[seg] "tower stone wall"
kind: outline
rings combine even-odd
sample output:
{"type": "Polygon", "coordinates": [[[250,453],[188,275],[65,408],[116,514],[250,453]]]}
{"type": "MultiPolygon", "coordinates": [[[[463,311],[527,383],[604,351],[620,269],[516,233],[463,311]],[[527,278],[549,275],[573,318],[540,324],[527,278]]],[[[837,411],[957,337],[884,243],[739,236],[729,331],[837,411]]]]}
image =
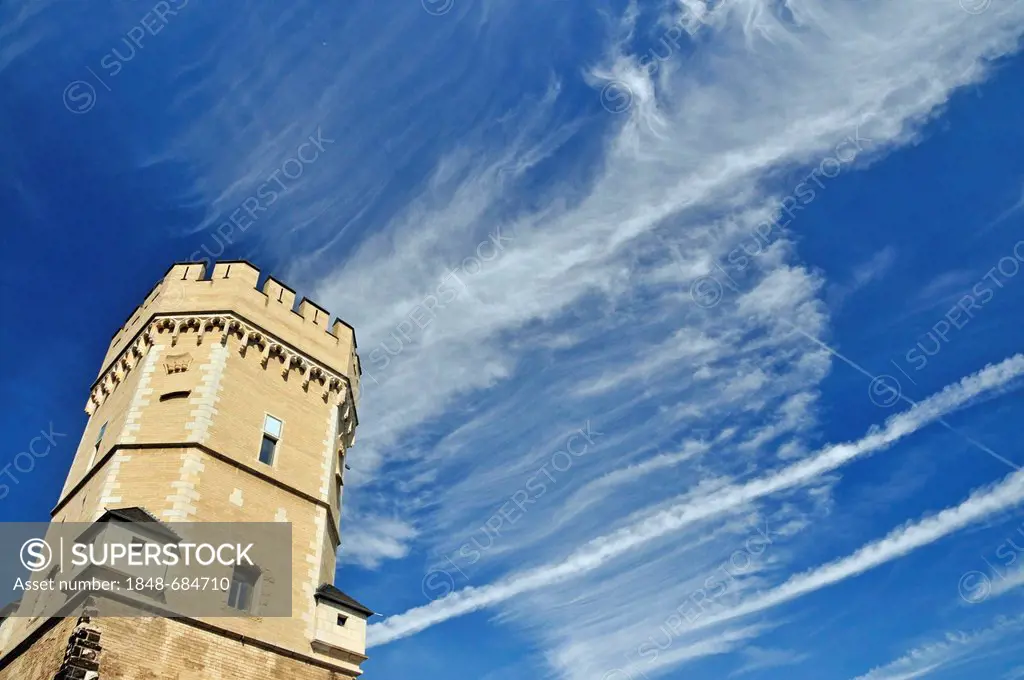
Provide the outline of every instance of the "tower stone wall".
{"type": "MultiPolygon", "coordinates": [[[[336,591],[323,592],[335,574],[346,451],[354,444],[360,370],[353,329],[306,298],[297,303],[292,290],[245,262],[223,262],[208,273],[202,263],[175,264],[114,335],[86,404],[89,419],[52,517],[53,522],[90,522],[117,508],[142,508],[162,522],[289,522],[292,526],[292,618],[142,619],[92,619],[86,623],[100,639],[96,669],[67,677],[137,680],[230,679],[248,677],[325,679],[357,676],[365,656],[365,620],[370,611],[336,591]],[[272,463],[259,460],[267,415],[281,423],[272,463]]],[[[57,646],[62,660],[75,628],[67,622],[6,619],[0,627],[0,678],[57,678],[61,664],[40,674],[24,668],[51,667],[57,646]]]]}

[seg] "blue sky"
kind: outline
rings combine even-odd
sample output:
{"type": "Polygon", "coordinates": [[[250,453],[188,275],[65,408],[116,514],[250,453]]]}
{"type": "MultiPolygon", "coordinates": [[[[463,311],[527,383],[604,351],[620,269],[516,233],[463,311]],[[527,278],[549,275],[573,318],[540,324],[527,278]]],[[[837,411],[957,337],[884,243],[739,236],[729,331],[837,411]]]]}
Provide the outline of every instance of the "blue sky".
{"type": "Polygon", "coordinates": [[[81,408],[110,335],[173,260],[246,257],[355,325],[365,372],[357,444],[351,454],[338,585],[378,611],[367,677],[626,679],[640,678],[872,680],[1024,677],[1022,420],[1024,261],[1023,3],[1009,0],[757,0],[634,2],[412,0],[387,3],[254,2],[233,6],[188,0],[82,3],[43,0],[0,5],[0,206],[3,210],[3,417],[6,466],[42,430],[65,434],[25,472],[7,467],[0,519],[44,520],[55,501],[86,416],[81,408]]]}

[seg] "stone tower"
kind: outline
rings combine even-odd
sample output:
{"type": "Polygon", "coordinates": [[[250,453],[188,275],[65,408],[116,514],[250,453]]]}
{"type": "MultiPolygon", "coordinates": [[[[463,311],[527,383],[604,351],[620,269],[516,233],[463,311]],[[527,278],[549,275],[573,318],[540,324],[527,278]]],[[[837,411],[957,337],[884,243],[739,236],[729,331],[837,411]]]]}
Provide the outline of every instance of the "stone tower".
{"type": "Polygon", "coordinates": [[[85,406],[89,419],[52,517],[51,522],[86,522],[141,513],[161,522],[291,522],[291,618],[130,618],[6,619],[0,629],[0,680],[42,680],[90,678],[101,680],[231,680],[246,678],[333,680],[358,676],[365,657],[366,619],[372,612],[333,586],[346,454],[353,443],[361,372],[353,328],[304,297],[297,305],[295,292],[244,261],[216,263],[210,273],[202,263],[175,264],[113,337],[85,406]]]}

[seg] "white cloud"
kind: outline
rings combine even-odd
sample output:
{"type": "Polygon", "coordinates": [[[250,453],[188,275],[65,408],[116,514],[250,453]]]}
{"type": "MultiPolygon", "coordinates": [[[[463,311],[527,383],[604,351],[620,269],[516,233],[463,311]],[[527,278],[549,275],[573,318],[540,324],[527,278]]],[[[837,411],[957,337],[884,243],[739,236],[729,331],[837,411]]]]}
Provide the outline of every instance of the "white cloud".
{"type": "Polygon", "coordinates": [[[864,288],[881,279],[891,270],[897,259],[895,248],[888,246],[873,255],[865,262],[855,267],[848,281],[830,286],[828,296],[831,306],[837,307],[843,304],[847,298],[864,288]]]}
{"type": "Polygon", "coordinates": [[[354,524],[362,524],[364,529],[350,537],[346,535],[341,555],[345,557],[351,552],[351,561],[369,568],[376,568],[384,561],[405,557],[409,551],[409,542],[416,534],[414,527],[398,519],[390,519],[377,516],[362,517],[354,513],[347,520],[354,524]]]}
{"type": "Polygon", "coordinates": [[[991,586],[990,597],[998,597],[1019,588],[1024,585],[1024,569],[1018,568],[991,580],[991,586]]]}
{"type": "Polygon", "coordinates": [[[731,673],[730,678],[742,675],[758,670],[788,666],[797,664],[809,658],[808,654],[799,653],[791,650],[770,649],[751,646],[743,649],[743,655],[746,659],[745,663],[739,668],[731,673]]]}
{"type": "Polygon", "coordinates": [[[1020,680],[1020,678],[1024,678],[1024,666],[1017,666],[1012,669],[1003,676],[1001,680],[1020,680]]]}
{"type": "Polygon", "coordinates": [[[997,485],[977,491],[968,499],[956,507],[948,508],[933,516],[893,531],[883,539],[864,546],[851,555],[808,572],[794,576],[777,588],[753,598],[735,607],[704,617],[697,625],[706,627],[763,611],[859,574],[902,556],[1000,512],[1019,505],[1024,499],[1024,470],[1010,475],[997,485]]]}
{"type": "Polygon", "coordinates": [[[998,619],[992,626],[984,630],[967,633],[960,631],[946,633],[941,641],[934,642],[912,649],[898,659],[858,677],[854,680],[909,680],[925,677],[939,670],[966,663],[986,647],[990,646],[1019,631],[1024,627],[1024,618],[998,619]]]}
{"type": "MultiPolygon", "coordinates": [[[[598,569],[611,560],[621,557],[649,542],[688,525],[734,510],[760,497],[810,482],[816,477],[886,447],[959,408],[986,391],[1002,387],[1024,373],[1024,355],[1018,355],[965,378],[903,413],[889,417],[884,427],[854,442],[830,446],[798,463],[744,485],[728,487],[705,497],[667,508],[612,533],[590,540],[560,561],[514,575],[492,585],[466,588],[445,598],[389,618],[368,628],[368,639],[371,644],[387,643],[441,622],[598,569]]],[[[720,614],[704,620],[702,626],[753,612],[847,576],[933,540],[1019,500],[1024,491],[1024,476],[1012,477],[1002,486],[920,525],[906,529],[877,546],[869,546],[849,560],[798,579],[755,602],[747,604],[728,615],[720,614]]]]}
{"type": "MultiPolygon", "coordinates": [[[[763,633],[764,626],[751,626],[738,629],[724,631],[688,645],[677,646],[666,653],[658,655],[652,663],[646,664],[640,670],[645,673],[654,673],[668,669],[683,663],[710,656],[725,654],[740,648],[742,644],[763,633]]],[[[634,676],[637,669],[635,664],[618,669],[612,669],[602,677],[608,680],[625,680],[634,676]]],[[[564,666],[568,665],[569,660],[565,659],[560,665],[564,666]]]]}
{"type": "Polygon", "coordinates": [[[1023,210],[1024,210],[1024,185],[1022,185],[1020,196],[1015,203],[1005,210],[984,228],[986,230],[990,229],[1003,222],[1023,210]]]}

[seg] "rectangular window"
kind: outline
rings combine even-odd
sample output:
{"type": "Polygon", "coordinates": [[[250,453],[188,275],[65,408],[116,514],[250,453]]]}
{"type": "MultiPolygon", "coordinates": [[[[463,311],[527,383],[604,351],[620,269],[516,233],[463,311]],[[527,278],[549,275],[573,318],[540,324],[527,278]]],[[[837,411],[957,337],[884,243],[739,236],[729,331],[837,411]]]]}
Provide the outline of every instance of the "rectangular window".
{"type": "Polygon", "coordinates": [[[251,612],[257,583],[259,579],[259,570],[255,568],[246,566],[235,566],[232,575],[228,597],[228,605],[235,609],[246,612],[251,612]]]}
{"type": "Polygon", "coordinates": [[[87,470],[91,469],[100,450],[102,445],[102,442],[108,422],[105,422],[100,428],[91,453],[89,461],[87,465],[87,470]]]}
{"type": "Polygon", "coordinates": [[[261,445],[259,457],[259,461],[267,465],[273,465],[273,463],[276,451],[276,441],[268,435],[264,434],[261,445]]]}
{"type": "Polygon", "coordinates": [[[266,414],[263,429],[263,435],[259,455],[259,461],[267,465],[273,465],[275,459],[277,446],[281,436],[282,426],[282,421],[266,414]]]}
{"type": "Polygon", "coordinates": [[[337,625],[340,626],[345,626],[345,625],[347,621],[347,617],[341,614],[337,614],[337,625]]]}
{"type": "Polygon", "coordinates": [[[270,435],[276,439],[280,439],[281,436],[282,422],[278,419],[267,414],[265,418],[264,431],[266,434],[270,435]]]}

